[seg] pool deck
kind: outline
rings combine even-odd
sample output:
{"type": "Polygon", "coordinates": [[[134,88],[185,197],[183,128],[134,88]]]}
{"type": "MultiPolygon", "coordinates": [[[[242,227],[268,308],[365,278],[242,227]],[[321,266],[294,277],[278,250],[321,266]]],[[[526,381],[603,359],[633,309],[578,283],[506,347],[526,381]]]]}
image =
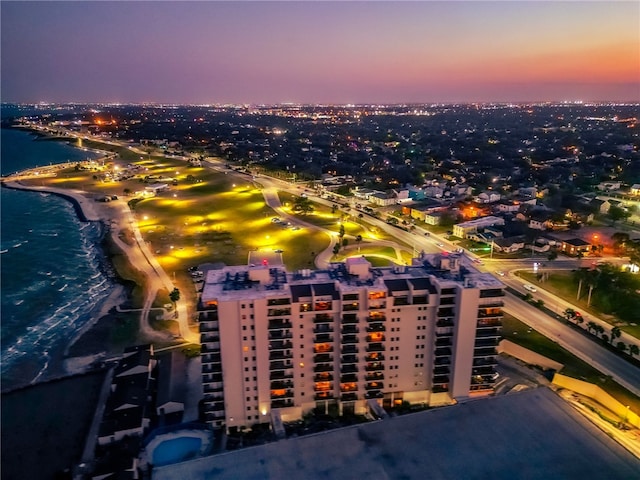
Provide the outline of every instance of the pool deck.
{"type": "Polygon", "coordinates": [[[325,479],[360,479],[427,478],[431,480],[458,479],[508,479],[547,480],[571,478],[609,480],[639,478],[640,461],[569,406],[554,392],[545,387],[509,395],[484,399],[304,437],[293,438],[269,444],[154,469],[152,480],[247,479],[277,479],[286,478],[325,479]]]}

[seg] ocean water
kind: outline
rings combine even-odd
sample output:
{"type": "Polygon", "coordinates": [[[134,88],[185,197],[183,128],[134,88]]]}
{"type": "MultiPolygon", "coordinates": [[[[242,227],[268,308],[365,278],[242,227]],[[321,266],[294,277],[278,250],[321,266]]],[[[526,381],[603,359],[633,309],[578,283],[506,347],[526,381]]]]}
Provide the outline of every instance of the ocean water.
{"type": "MultiPolygon", "coordinates": [[[[2,391],[62,374],[60,360],[68,343],[88,320],[90,311],[109,294],[113,286],[112,281],[103,273],[104,263],[98,244],[102,235],[102,227],[94,222],[80,222],[70,202],[56,196],[42,193],[18,191],[2,188],[0,192],[1,223],[0,238],[1,321],[0,338],[0,369],[2,391]]],[[[52,141],[38,141],[29,133],[3,128],[0,133],[2,175],[30,167],[96,157],[93,153],[74,148],[66,144],[52,141]]]]}

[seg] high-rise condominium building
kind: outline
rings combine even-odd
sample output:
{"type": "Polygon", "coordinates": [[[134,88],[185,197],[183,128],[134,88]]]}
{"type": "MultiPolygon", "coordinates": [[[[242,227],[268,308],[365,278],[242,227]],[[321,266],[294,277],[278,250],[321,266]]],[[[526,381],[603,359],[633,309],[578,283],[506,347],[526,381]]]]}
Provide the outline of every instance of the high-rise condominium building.
{"type": "Polygon", "coordinates": [[[327,270],[288,272],[281,266],[258,265],[226,267],[208,272],[201,298],[200,326],[202,347],[202,374],[207,419],[214,425],[231,429],[265,422],[294,420],[315,407],[334,403],[343,411],[365,412],[371,400],[387,405],[404,402],[439,405],[492,391],[497,346],[501,329],[503,284],[489,274],[478,272],[466,258],[459,254],[422,255],[411,266],[375,268],[364,258],[349,258],[346,262],[333,264],[327,270]]]}

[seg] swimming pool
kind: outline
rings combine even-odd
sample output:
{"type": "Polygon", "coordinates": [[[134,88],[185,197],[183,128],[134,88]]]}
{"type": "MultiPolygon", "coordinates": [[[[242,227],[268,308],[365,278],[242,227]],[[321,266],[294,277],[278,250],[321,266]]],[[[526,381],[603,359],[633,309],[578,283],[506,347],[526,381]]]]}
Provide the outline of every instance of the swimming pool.
{"type": "Polygon", "coordinates": [[[202,439],[197,437],[185,436],[165,440],[158,444],[153,450],[153,464],[157,466],[162,466],[180,462],[196,457],[199,453],[202,445],[202,439]]]}

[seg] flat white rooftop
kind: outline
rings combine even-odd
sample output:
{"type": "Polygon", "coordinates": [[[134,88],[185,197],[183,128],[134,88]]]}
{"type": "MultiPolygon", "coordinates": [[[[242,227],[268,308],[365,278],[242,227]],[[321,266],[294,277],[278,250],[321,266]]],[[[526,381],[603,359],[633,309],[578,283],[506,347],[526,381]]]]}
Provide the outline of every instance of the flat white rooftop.
{"type": "Polygon", "coordinates": [[[313,435],[283,440],[269,444],[155,469],[152,476],[153,480],[240,479],[280,479],[284,478],[325,479],[394,479],[398,478],[439,480],[478,479],[507,480],[517,479],[538,480],[568,479],[595,480],[610,480],[638,478],[640,461],[574,410],[548,388],[540,388],[509,395],[494,397],[313,435]]]}

